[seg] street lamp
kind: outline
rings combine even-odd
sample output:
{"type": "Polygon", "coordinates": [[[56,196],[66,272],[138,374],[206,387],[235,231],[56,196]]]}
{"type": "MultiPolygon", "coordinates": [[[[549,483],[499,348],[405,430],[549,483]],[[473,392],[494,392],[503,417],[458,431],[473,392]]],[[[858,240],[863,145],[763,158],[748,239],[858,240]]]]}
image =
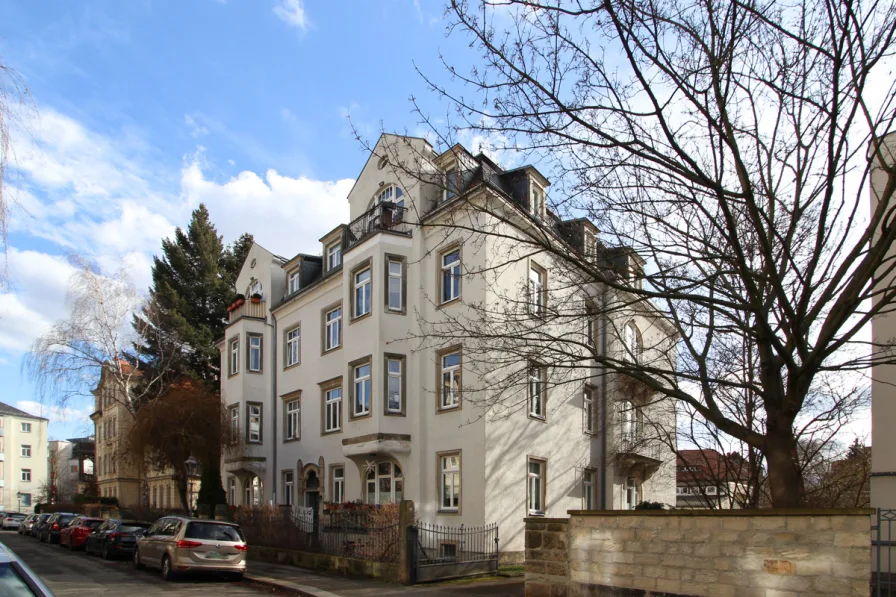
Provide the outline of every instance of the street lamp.
{"type": "Polygon", "coordinates": [[[193,483],[192,479],[198,475],[199,463],[195,457],[191,454],[185,462],[185,471],[187,479],[189,497],[188,498],[188,511],[192,516],[193,508],[193,483]]]}

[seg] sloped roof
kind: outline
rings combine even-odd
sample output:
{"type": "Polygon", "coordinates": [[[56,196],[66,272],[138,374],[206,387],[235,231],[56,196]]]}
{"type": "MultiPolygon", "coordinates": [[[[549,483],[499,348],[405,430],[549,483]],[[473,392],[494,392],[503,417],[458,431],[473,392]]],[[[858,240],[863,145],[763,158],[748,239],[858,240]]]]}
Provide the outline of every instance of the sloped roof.
{"type": "Polygon", "coordinates": [[[12,416],[40,420],[48,420],[48,419],[30,414],[26,412],[0,401],[0,416],[12,416]]]}

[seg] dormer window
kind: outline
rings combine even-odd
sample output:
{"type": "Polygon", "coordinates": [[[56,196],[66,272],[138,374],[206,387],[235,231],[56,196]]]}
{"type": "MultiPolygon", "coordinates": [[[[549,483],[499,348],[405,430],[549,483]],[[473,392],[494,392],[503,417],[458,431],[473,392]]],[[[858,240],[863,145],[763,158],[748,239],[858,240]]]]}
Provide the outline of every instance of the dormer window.
{"type": "Polygon", "coordinates": [[[544,217],[545,213],[545,194],[543,189],[532,182],[531,187],[531,213],[535,218],[540,219],[544,217]]]}
{"type": "Polygon", "coordinates": [[[297,269],[290,273],[288,281],[288,293],[291,294],[297,292],[299,289],[299,283],[300,273],[298,269],[297,269]]]}
{"type": "Polygon", "coordinates": [[[342,263],[341,241],[337,241],[327,246],[326,252],[327,258],[327,271],[331,271],[342,263]]]}
{"type": "Polygon", "coordinates": [[[403,208],[404,206],[404,194],[401,188],[394,184],[390,184],[378,192],[376,199],[376,204],[389,203],[395,204],[397,206],[403,208]]]}
{"type": "Polygon", "coordinates": [[[459,174],[456,163],[446,167],[445,175],[444,202],[454,198],[458,195],[459,183],[459,174]]]}
{"type": "Polygon", "coordinates": [[[598,244],[597,235],[586,231],[584,234],[584,254],[586,258],[593,260],[597,258],[597,250],[598,244]]]}

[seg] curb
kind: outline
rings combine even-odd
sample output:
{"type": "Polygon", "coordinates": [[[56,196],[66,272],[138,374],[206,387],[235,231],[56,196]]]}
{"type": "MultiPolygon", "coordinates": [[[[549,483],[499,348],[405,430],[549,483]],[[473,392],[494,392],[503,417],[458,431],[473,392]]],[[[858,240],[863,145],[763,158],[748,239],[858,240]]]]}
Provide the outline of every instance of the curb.
{"type": "Polygon", "coordinates": [[[243,577],[248,581],[272,587],[291,591],[303,597],[342,597],[341,595],[311,586],[285,581],[264,576],[260,576],[248,573],[243,577]]]}

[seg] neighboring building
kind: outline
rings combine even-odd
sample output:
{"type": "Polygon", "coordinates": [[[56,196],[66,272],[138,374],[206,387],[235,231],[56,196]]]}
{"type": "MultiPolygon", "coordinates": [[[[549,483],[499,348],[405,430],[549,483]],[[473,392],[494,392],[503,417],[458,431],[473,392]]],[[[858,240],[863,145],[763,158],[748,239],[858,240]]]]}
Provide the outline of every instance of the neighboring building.
{"type": "MultiPolygon", "coordinates": [[[[553,388],[545,368],[531,366],[528,407],[508,417],[481,417],[474,390],[481,381],[461,345],[424,350],[407,336],[420,333],[420,320],[438,321],[495,298],[490,287],[463,272],[484,265],[487,254],[501,254],[505,240],[484,238],[475,252],[462,233],[438,227],[462,195],[503,203],[533,225],[561,227],[580,243],[574,249],[589,256],[597,231],[586,221],[559,222],[543,205],[548,181],[532,166],[504,172],[483,155],[473,156],[459,145],[438,156],[425,140],[383,135],[348,196],[351,222],[322,235],[320,255],[276,256],[255,243],[236,282],[247,301],[233,310],[221,344],[222,398],[237,444],[224,451],[222,476],[230,504],[298,504],[317,508],[322,502],[361,501],[374,504],[411,498],[421,519],[448,525],[499,523],[503,550],[522,551],[524,516],[564,516],[569,509],[632,508],[642,500],[670,503],[675,498],[674,453],[659,442],[641,441],[648,408],[640,397],[607,402],[610,380],[595,367],[591,382],[553,388]],[[433,172],[448,185],[405,180],[380,156],[394,153],[409,161],[423,155],[422,169],[433,172]],[[474,183],[489,178],[491,186],[474,183]]],[[[607,329],[625,329],[627,342],[639,348],[660,346],[673,332],[656,319],[637,313],[619,321],[572,322],[577,333],[621,353],[624,341],[607,333],[607,329]]],[[[552,262],[546,258],[524,258],[502,276],[507,288],[527,285],[536,303],[546,297],[552,262]]],[[[618,254],[630,272],[641,265],[632,255],[618,254]]],[[[601,300],[598,289],[577,300],[601,300]]],[[[674,438],[674,412],[664,420],[674,438]]]]}
{"type": "Polygon", "coordinates": [[[55,500],[64,503],[70,503],[76,494],[83,494],[89,491],[95,480],[94,472],[95,442],[94,437],[54,440],[50,442],[49,454],[50,462],[49,470],[51,491],[55,500]]]}
{"type": "MultiPolygon", "coordinates": [[[[896,508],[896,433],[892,432],[896,427],[896,365],[879,365],[872,368],[872,426],[871,507],[889,509],[896,508]]],[[[896,315],[889,309],[872,318],[872,343],[890,344],[896,340],[896,315]]],[[[880,193],[892,179],[876,162],[870,177],[871,210],[878,208],[880,193]]],[[[888,136],[885,144],[890,170],[896,163],[896,133],[888,136]]],[[[890,271],[885,277],[875,280],[877,287],[881,289],[894,286],[894,274],[890,271]]],[[[890,257],[883,267],[889,268],[896,251],[892,249],[890,257]]],[[[877,291],[874,295],[875,300],[881,295],[877,291]]]]}
{"type": "Polygon", "coordinates": [[[49,488],[48,477],[48,419],[31,415],[21,410],[0,402],[0,511],[31,513],[39,495],[49,488]]]}
{"type": "Polygon", "coordinates": [[[726,456],[713,449],[678,450],[676,464],[677,472],[676,507],[686,509],[731,509],[743,507],[743,496],[745,492],[745,463],[738,455],[726,456]]]}
{"type": "Polygon", "coordinates": [[[134,418],[120,395],[121,390],[107,377],[108,373],[104,370],[99,384],[93,392],[95,396],[95,411],[90,417],[94,423],[96,443],[94,468],[100,497],[115,497],[121,507],[137,507],[146,506],[156,509],[183,510],[183,503],[177,490],[176,479],[171,470],[145,470],[142,454],[134,454],[128,440],[129,433],[134,424],[134,418]]]}

